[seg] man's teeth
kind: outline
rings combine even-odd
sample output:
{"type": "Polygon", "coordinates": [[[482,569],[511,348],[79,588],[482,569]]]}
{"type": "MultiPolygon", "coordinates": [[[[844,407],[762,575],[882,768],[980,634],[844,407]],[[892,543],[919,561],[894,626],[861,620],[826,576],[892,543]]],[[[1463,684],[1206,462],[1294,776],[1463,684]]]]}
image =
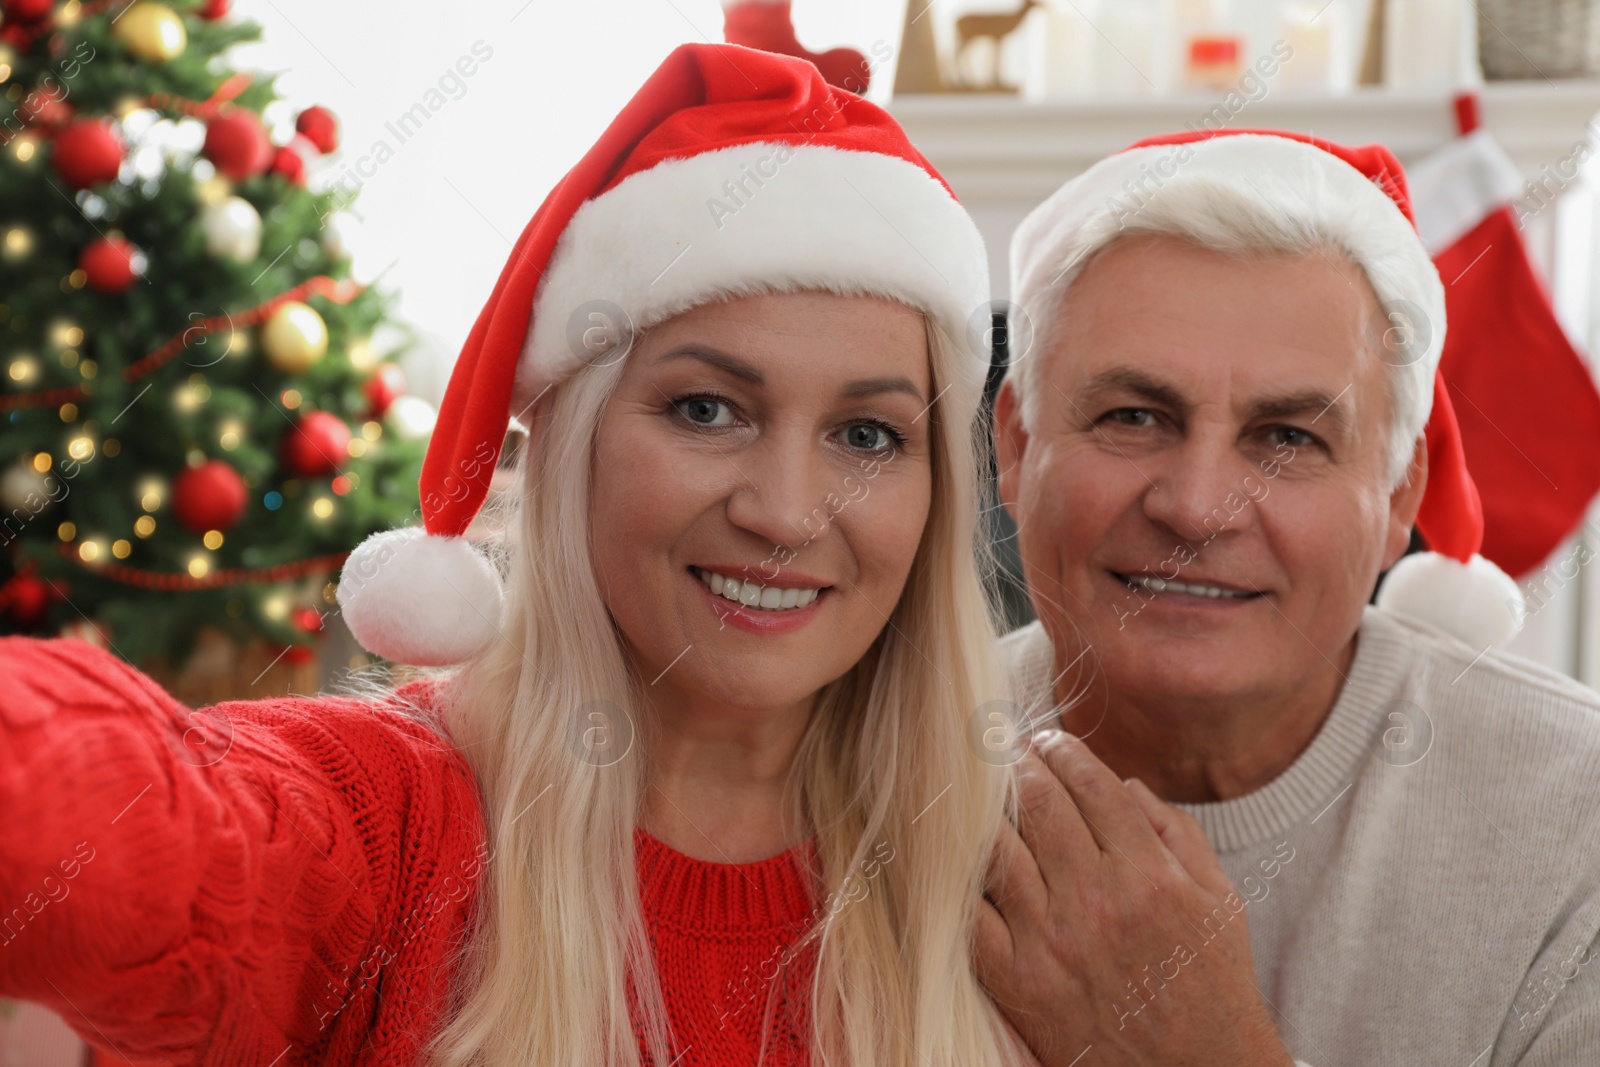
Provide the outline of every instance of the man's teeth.
{"type": "Polygon", "coordinates": [[[752,581],[736,579],[696,567],[692,569],[696,576],[716,594],[747,607],[756,607],[768,610],[779,610],[805,607],[815,600],[820,592],[819,588],[786,588],[768,587],[752,581]]]}
{"type": "Polygon", "coordinates": [[[1132,584],[1140,586],[1155,592],[1172,592],[1217,598],[1246,598],[1255,594],[1248,592],[1224,589],[1218,586],[1195,583],[1186,583],[1145,575],[1131,575],[1126,579],[1132,584]]]}

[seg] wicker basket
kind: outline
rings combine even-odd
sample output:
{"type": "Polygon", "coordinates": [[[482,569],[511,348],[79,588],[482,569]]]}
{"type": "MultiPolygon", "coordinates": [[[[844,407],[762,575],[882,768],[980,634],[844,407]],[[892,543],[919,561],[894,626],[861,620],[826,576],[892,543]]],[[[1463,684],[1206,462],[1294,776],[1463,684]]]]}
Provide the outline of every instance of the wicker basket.
{"type": "Polygon", "coordinates": [[[1497,80],[1585,77],[1600,74],[1600,0],[1481,0],[1477,4],[1480,60],[1486,79],[1497,80]]]}

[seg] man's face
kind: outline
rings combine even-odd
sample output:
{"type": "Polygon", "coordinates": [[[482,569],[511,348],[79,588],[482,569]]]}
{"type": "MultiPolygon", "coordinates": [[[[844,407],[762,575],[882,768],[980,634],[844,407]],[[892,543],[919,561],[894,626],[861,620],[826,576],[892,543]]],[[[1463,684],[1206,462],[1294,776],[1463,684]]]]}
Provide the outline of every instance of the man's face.
{"type": "Polygon", "coordinates": [[[1057,650],[1069,661],[1084,649],[1111,691],[1156,700],[1274,699],[1287,696],[1319,671],[1340,670],[1378,574],[1403,554],[1423,481],[1390,492],[1385,457],[1391,414],[1384,363],[1374,345],[1378,301],[1357,267],[1337,253],[1238,260],[1163,236],[1119,241],[1101,252],[1075,279],[1046,351],[1038,351],[1034,426],[1024,430],[1011,381],[998,399],[996,429],[1002,496],[1015,519],[1026,582],[1057,650]]]}

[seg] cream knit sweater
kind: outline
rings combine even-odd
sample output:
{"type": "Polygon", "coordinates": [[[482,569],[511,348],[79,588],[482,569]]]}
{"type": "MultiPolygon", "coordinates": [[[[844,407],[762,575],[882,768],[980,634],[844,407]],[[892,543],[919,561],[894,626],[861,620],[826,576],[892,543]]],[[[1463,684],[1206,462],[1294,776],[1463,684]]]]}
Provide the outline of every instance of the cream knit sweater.
{"type": "MultiPolygon", "coordinates": [[[[1179,805],[1199,820],[1245,903],[1259,987],[1293,1056],[1309,1067],[1600,1067],[1600,693],[1510,654],[1483,654],[1439,632],[1368,607],[1362,621],[1353,664],[1334,707],[1310,745],[1283,774],[1252,794],[1223,802],[1179,805]]],[[[1036,712],[1052,707],[1053,652],[1037,621],[1001,640],[1019,701],[1036,712]]],[[[1155,970],[1117,1006],[1118,1014],[1159,1011],[1167,983],[1155,970]]],[[[1163,968],[1174,984],[1184,980],[1180,964],[1163,968]]]]}

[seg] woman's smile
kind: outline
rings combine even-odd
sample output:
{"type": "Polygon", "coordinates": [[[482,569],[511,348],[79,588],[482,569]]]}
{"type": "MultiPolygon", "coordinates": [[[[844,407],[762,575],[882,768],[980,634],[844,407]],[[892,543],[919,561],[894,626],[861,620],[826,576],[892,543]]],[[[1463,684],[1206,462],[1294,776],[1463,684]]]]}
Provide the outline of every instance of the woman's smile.
{"type": "Polygon", "coordinates": [[[733,625],[748,632],[771,634],[790,633],[812,621],[830,596],[833,587],[797,584],[797,576],[778,575],[766,583],[731,577],[717,571],[691,566],[688,570],[702,597],[722,623],[733,625]]]}

